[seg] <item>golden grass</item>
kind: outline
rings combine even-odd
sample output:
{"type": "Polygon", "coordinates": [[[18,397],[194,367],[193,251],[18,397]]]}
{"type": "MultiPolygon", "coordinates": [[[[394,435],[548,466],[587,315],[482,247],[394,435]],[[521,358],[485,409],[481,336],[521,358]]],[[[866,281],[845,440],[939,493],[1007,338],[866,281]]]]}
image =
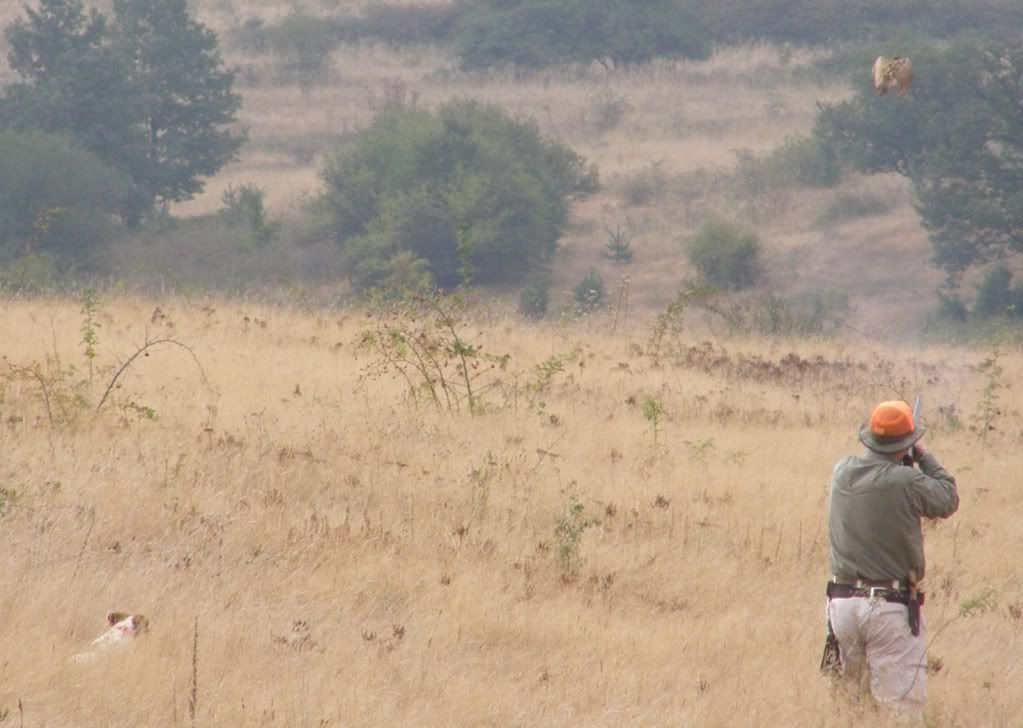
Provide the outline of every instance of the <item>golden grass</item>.
{"type": "MultiPolygon", "coordinates": [[[[980,407],[982,352],[940,348],[886,348],[849,341],[714,340],[713,356],[686,348],[657,366],[644,353],[649,324],[635,317],[621,334],[609,334],[601,324],[528,327],[496,311],[483,311],[461,331],[512,359],[480,416],[413,406],[397,376],[363,377],[374,357],[354,347],[367,315],[355,310],[318,310],[240,300],[120,297],[102,302],[96,382],[85,394],[93,405],[119,362],[146,336],[171,335],[192,346],[208,378],[205,385],[187,352],[158,348],[127,371],[103,415],[52,428],[33,381],[9,377],[10,367],[58,357],[84,378],[80,305],[73,300],[4,300],[1,306],[0,488],[4,489],[0,578],[0,716],[24,726],[158,726],[189,724],[193,620],[198,617],[198,726],[541,725],[847,726],[875,718],[837,712],[816,670],[822,643],[822,588],[826,575],[826,486],[834,460],[856,449],[857,422],[878,398],[923,392],[932,424],[929,443],[960,481],[963,508],[952,520],[928,526],[928,618],[941,671],[931,677],[930,726],[1009,726],[1023,710],[1015,657],[1022,624],[1015,555],[1023,549],[1017,488],[1020,392],[1001,389],[1000,411],[986,445],[950,418],[954,411],[966,426],[980,407]],[[142,611],[153,626],[132,652],[91,667],[66,663],[98,633],[108,608],[142,611]],[[575,498],[598,523],[581,534],[578,578],[564,580],[555,525],[575,498]],[[533,407],[501,395],[546,358],[576,352],[533,407]],[[641,405],[653,396],[666,408],[658,452],[641,405]],[[802,373],[778,363],[793,351],[811,362],[802,373]],[[957,614],[980,596],[989,606],[966,618],[957,614]],[[155,408],[157,420],[140,418],[128,403],[155,408]]],[[[1023,357],[1013,351],[1003,359],[1005,384],[1019,380],[1023,357]]]]}

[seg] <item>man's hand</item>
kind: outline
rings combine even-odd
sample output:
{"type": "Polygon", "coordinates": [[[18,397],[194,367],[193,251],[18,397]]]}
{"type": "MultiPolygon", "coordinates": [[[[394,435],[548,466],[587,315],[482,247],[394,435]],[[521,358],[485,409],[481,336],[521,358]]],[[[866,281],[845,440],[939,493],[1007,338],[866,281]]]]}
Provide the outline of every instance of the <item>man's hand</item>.
{"type": "Polygon", "coordinates": [[[927,451],[925,447],[921,441],[917,441],[913,446],[912,451],[913,458],[918,461],[927,451]]]}

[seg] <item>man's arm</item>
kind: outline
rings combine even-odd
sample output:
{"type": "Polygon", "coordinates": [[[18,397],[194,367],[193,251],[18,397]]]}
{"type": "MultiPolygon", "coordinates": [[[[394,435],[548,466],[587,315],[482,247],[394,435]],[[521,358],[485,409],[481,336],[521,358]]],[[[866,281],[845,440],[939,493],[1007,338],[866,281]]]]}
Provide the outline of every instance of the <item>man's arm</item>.
{"type": "Polygon", "coordinates": [[[959,504],[959,497],[955,480],[944,468],[933,454],[918,443],[914,447],[914,456],[921,469],[912,471],[911,492],[914,506],[920,516],[931,518],[947,518],[957,511],[959,504]]]}

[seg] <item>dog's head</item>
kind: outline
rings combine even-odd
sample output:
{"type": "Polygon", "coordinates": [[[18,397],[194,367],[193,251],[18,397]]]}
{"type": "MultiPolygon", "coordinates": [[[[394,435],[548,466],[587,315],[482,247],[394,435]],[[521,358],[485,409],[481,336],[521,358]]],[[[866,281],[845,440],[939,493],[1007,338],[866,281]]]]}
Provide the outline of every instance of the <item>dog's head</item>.
{"type": "Polygon", "coordinates": [[[111,627],[120,626],[126,631],[134,636],[147,631],[149,622],[145,616],[140,614],[132,614],[116,611],[108,612],[107,621],[111,627]]]}

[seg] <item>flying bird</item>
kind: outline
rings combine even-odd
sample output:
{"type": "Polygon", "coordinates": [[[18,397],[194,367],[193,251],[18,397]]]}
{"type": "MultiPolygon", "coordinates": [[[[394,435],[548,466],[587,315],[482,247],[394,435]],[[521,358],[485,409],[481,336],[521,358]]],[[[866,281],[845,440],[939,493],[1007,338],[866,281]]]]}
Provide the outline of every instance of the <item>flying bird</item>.
{"type": "Polygon", "coordinates": [[[907,58],[897,56],[893,57],[879,56],[873,66],[873,81],[875,90],[878,95],[885,95],[888,90],[895,89],[900,97],[904,96],[909,90],[912,84],[913,74],[911,61],[907,58]]]}

